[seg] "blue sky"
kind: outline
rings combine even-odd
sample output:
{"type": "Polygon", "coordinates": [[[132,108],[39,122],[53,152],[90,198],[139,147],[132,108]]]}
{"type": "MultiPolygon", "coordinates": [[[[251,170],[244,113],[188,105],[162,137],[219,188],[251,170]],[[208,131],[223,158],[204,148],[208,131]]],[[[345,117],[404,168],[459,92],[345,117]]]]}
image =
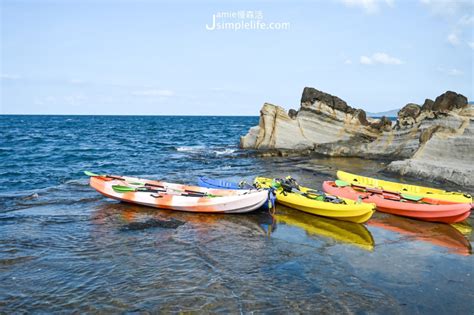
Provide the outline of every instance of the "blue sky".
{"type": "MultiPolygon", "coordinates": [[[[409,102],[422,103],[425,98],[434,98],[447,90],[453,90],[473,99],[474,8],[471,1],[395,0],[260,1],[249,2],[216,1],[47,1],[1,0],[1,114],[104,114],[201,115],[257,115],[263,103],[268,102],[288,108],[298,108],[302,90],[307,85],[341,97],[351,105],[374,112],[398,108],[409,102]],[[289,23],[289,30],[207,30],[206,25],[212,25],[212,15],[221,12],[250,12],[255,13],[253,18],[245,18],[244,22],[289,23]]],[[[228,18],[220,22],[240,22],[240,18],[228,18]]]]}

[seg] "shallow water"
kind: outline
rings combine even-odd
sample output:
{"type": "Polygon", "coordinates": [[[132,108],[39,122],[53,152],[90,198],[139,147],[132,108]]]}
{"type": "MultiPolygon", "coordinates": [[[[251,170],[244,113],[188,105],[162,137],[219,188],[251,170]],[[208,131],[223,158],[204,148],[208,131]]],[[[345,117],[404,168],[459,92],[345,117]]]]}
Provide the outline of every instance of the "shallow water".
{"type": "Polygon", "coordinates": [[[239,136],[245,134],[249,127],[258,123],[258,117],[148,117],[0,116],[1,137],[0,148],[0,296],[0,313],[9,313],[29,310],[39,312],[77,311],[82,312],[200,311],[243,312],[290,312],[415,314],[420,313],[471,313],[474,299],[474,262],[471,250],[473,239],[470,226],[472,218],[463,226],[429,223],[378,213],[366,224],[362,225],[317,217],[279,206],[273,216],[263,211],[242,215],[212,215],[181,213],[124,204],[106,199],[88,187],[83,170],[132,175],[193,183],[200,174],[234,180],[250,179],[257,174],[278,177],[290,174],[303,184],[318,188],[323,180],[331,178],[338,168],[374,176],[383,166],[383,162],[358,159],[292,158],[258,158],[250,152],[240,151],[237,146],[239,136]]]}

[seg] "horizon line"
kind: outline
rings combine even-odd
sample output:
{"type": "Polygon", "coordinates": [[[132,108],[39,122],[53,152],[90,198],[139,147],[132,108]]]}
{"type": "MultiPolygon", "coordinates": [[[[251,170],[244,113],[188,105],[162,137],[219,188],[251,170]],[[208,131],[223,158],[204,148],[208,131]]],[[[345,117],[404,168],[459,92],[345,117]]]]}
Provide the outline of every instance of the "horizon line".
{"type": "Polygon", "coordinates": [[[203,115],[195,115],[191,114],[187,115],[177,114],[20,114],[2,113],[0,116],[139,116],[162,117],[179,116],[188,117],[261,117],[258,115],[211,115],[207,114],[203,115]]]}

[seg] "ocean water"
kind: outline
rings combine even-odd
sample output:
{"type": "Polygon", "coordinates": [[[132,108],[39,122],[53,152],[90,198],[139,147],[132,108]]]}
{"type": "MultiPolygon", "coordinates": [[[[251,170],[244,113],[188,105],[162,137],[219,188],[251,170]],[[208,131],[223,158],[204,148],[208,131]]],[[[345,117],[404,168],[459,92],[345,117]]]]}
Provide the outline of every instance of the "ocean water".
{"type": "MultiPolygon", "coordinates": [[[[144,313],[149,312],[302,313],[471,314],[474,303],[474,261],[471,251],[473,239],[471,231],[472,217],[463,225],[454,226],[424,222],[378,213],[366,224],[356,224],[314,216],[278,206],[274,215],[264,211],[241,215],[213,215],[182,213],[124,204],[103,197],[90,188],[83,171],[132,175],[175,182],[192,183],[201,175],[232,180],[251,179],[256,175],[275,177],[291,175],[306,185],[319,188],[322,181],[333,177],[337,169],[398,180],[404,180],[379,173],[385,162],[359,159],[260,157],[253,152],[238,150],[239,137],[259,122],[256,117],[33,116],[0,116],[0,313],[35,312],[119,312],[144,313]]],[[[412,182],[429,185],[425,182],[407,179],[412,182]]]]}

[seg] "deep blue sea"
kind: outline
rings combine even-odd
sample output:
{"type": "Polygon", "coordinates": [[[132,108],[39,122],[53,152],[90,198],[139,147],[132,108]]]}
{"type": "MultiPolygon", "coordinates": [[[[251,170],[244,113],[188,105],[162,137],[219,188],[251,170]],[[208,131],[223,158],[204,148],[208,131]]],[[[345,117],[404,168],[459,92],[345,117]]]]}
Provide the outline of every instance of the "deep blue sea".
{"type": "MultiPolygon", "coordinates": [[[[238,149],[239,138],[259,122],[257,117],[129,116],[0,116],[0,313],[143,313],[172,312],[222,313],[453,314],[472,314],[474,297],[474,260],[472,254],[472,220],[457,226],[424,222],[378,213],[366,224],[356,224],[313,216],[278,205],[274,215],[262,210],[243,215],[216,215],[181,213],[125,204],[103,197],[88,186],[88,180],[83,171],[129,175],[183,183],[195,183],[198,176],[202,175],[238,181],[260,175],[275,177],[291,175],[306,185],[319,189],[322,181],[333,177],[337,169],[398,180],[378,172],[385,166],[385,162],[352,158],[292,157],[260,157],[255,152],[238,149]]],[[[431,184],[413,179],[406,179],[414,183],[431,184]]]]}

